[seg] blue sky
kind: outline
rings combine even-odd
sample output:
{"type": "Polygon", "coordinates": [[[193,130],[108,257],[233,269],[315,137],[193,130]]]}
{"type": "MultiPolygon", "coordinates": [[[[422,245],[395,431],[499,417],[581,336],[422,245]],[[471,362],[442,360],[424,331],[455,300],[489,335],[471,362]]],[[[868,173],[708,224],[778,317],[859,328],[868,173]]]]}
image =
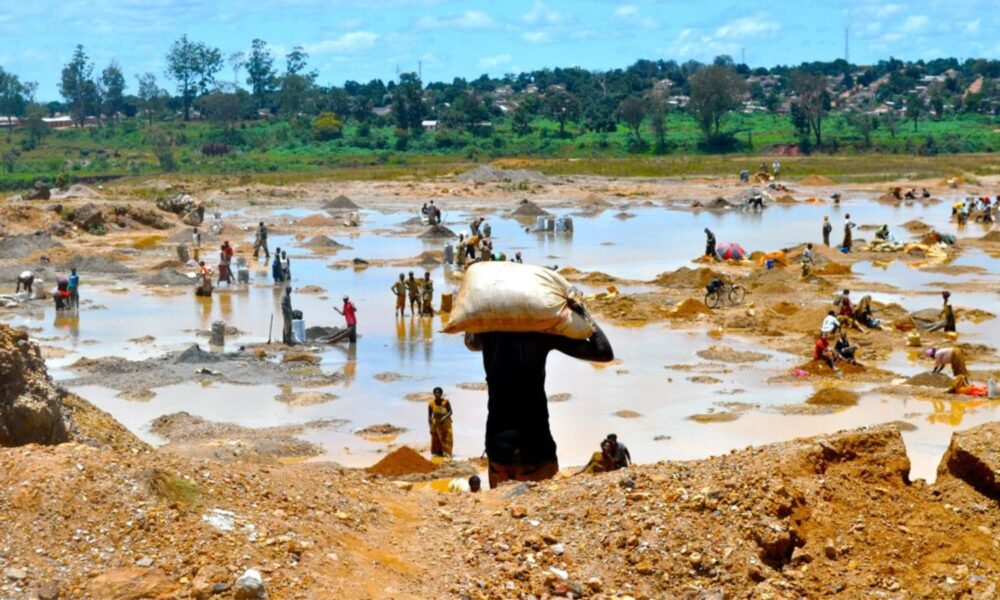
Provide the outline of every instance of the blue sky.
{"type": "MultiPolygon", "coordinates": [[[[414,71],[421,60],[425,82],[558,66],[604,69],[625,66],[639,59],[708,60],[724,52],[739,60],[742,50],[750,66],[768,66],[843,57],[845,26],[850,28],[850,55],[852,62],[867,63],[892,55],[905,60],[945,56],[997,58],[1000,53],[1000,0],[928,1],[821,0],[754,2],[716,2],[677,0],[629,0],[621,3],[602,0],[523,0],[452,2],[433,0],[285,0],[268,2],[235,0],[8,0],[0,14],[0,66],[39,84],[38,99],[56,99],[59,71],[79,42],[100,69],[117,58],[134,92],[136,74],[152,71],[165,88],[164,56],[171,43],[182,34],[220,48],[225,55],[248,48],[253,37],[265,39],[279,55],[300,44],[311,54],[310,66],[319,72],[321,83],[394,78],[397,70],[414,71]]],[[[219,77],[232,80],[232,72],[227,68],[219,77]]]]}

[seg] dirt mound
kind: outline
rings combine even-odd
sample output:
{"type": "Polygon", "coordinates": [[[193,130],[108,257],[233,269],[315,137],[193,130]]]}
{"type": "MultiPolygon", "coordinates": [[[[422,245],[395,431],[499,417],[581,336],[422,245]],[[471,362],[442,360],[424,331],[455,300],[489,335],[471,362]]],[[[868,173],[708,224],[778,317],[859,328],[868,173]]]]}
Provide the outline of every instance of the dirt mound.
{"type": "Polygon", "coordinates": [[[701,267],[696,269],[692,269],[687,267],[682,267],[672,272],[666,272],[659,275],[650,283],[662,287],[683,289],[700,288],[704,288],[714,279],[726,279],[725,275],[706,267],[701,267]]]}
{"type": "Polygon", "coordinates": [[[226,358],[218,353],[203,351],[198,344],[192,344],[186,349],[173,355],[171,359],[174,364],[200,364],[220,362],[226,358]]]}
{"type": "Polygon", "coordinates": [[[524,198],[519,204],[517,208],[513,210],[511,216],[528,217],[549,216],[550,214],[536,204],[524,198]]]}
{"type": "Polygon", "coordinates": [[[598,286],[613,284],[618,281],[616,278],[608,274],[598,271],[594,271],[579,279],[582,283],[598,286]]]}
{"type": "Polygon", "coordinates": [[[590,208],[608,208],[614,205],[596,194],[591,193],[584,198],[578,203],[581,205],[590,208]]]}
{"type": "Polygon", "coordinates": [[[831,179],[825,176],[815,175],[809,175],[800,180],[800,183],[804,185],[817,186],[824,186],[833,185],[836,183],[831,179]]]}
{"type": "Polygon", "coordinates": [[[192,286],[194,280],[179,272],[172,268],[161,268],[155,273],[144,277],[141,281],[142,285],[153,286],[172,286],[177,285],[192,286]]]}
{"type": "Polygon", "coordinates": [[[371,473],[388,477],[397,477],[407,475],[428,473],[436,470],[437,466],[409,447],[401,446],[367,469],[371,473]]]}
{"type": "Polygon", "coordinates": [[[915,386],[928,387],[944,389],[950,387],[952,379],[943,373],[924,372],[913,376],[904,381],[904,385],[915,386]]]}
{"type": "Polygon", "coordinates": [[[362,437],[373,437],[396,436],[407,431],[406,428],[400,427],[387,423],[368,426],[353,432],[362,437]]]}
{"type": "Polygon", "coordinates": [[[981,237],[980,240],[986,242],[996,243],[1000,243],[1000,230],[994,230],[981,237]]]}
{"type": "Polygon", "coordinates": [[[338,195],[337,197],[331,200],[326,200],[322,205],[324,209],[333,210],[356,210],[362,208],[348,197],[344,195],[338,195]]]}
{"type": "Polygon", "coordinates": [[[26,444],[56,444],[73,440],[111,446],[117,448],[139,450],[149,448],[108,415],[81,398],[54,384],[48,373],[37,344],[29,340],[27,334],[0,323],[0,446],[18,446],[26,444]]]}
{"type": "Polygon", "coordinates": [[[82,273],[95,274],[95,273],[110,274],[128,274],[133,272],[133,270],[110,257],[106,256],[85,256],[78,254],[74,254],[68,258],[62,257],[52,257],[52,265],[68,270],[75,267],[82,273]]]}
{"type": "Polygon", "coordinates": [[[331,250],[344,249],[351,249],[351,247],[326,236],[315,236],[302,245],[311,249],[327,249],[331,250]]]}
{"type": "Polygon", "coordinates": [[[789,316],[801,310],[799,306],[790,302],[783,301],[772,305],[767,309],[778,315],[783,316],[789,316]]]}
{"type": "Polygon", "coordinates": [[[814,271],[815,274],[823,276],[837,276],[850,275],[852,272],[851,266],[846,264],[831,261],[814,271]]]}
{"type": "Polygon", "coordinates": [[[688,298],[682,302],[670,313],[670,317],[676,319],[691,319],[704,314],[712,314],[712,311],[700,300],[692,298],[688,298]]]}
{"type": "Polygon", "coordinates": [[[457,235],[449,228],[439,224],[429,226],[416,237],[426,239],[453,238],[457,235]]]}
{"type": "Polygon", "coordinates": [[[751,351],[739,351],[726,346],[713,345],[708,348],[697,352],[696,354],[703,359],[708,360],[725,363],[743,363],[764,361],[768,359],[769,355],[763,353],[751,351]]]}
{"type": "Polygon", "coordinates": [[[806,400],[806,404],[819,405],[848,406],[853,406],[857,404],[860,396],[855,392],[831,386],[832,387],[824,387],[818,390],[806,400]]]}
{"type": "Polygon", "coordinates": [[[29,255],[39,250],[62,247],[61,243],[54,239],[48,234],[40,233],[42,234],[25,235],[5,237],[0,240],[0,258],[5,259],[19,259],[29,255]]]}
{"type": "Polygon", "coordinates": [[[546,183],[549,179],[544,175],[537,171],[522,169],[509,170],[496,168],[488,165],[482,165],[458,176],[459,181],[467,183],[482,183],[493,182],[516,183],[546,183]]]}
{"type": "Polygon", "coordinates": [[[776,203],[789,204],[797,202],[794,197],[789,194],[782,194],[774,198],[774,202],[776,203]]]}
{"type": "Polygon", "coordinates": [[[296,222],[298,226],[307,227],[330,227],[338,225],[338,221],[324,215],[318,214],[314,214],[303,218],[296,222]]]}
{"type": "Polygon", "coordinates": [[[925,223],[917,219],[913,219],[902,224],[901,227],[907,230],[914,233],[921,233],[926,232],[931,230],[931,227],[925,223]]]}

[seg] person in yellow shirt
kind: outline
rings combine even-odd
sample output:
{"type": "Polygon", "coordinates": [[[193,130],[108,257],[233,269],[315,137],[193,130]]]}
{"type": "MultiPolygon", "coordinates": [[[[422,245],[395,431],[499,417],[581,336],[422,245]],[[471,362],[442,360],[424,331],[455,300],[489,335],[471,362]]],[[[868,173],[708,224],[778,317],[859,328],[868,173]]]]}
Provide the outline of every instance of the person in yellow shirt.
{"type": "Polygon", "coordinates": [[[428,402],[428,422],[431,439],[431,455],[435,456],[452,458],[453,440],[452,408],[449,400],[443,397],[443,389],[436,386],[433,390],[433,399],[428,402]]]}
{"type": "Polygon", "coordinates": [[[400,273],[398,281],[390,288],[396,299],[396,314],[401,317],[405,315],[405,311],[407,292],[407,288],[404,274],[400,273]]]}

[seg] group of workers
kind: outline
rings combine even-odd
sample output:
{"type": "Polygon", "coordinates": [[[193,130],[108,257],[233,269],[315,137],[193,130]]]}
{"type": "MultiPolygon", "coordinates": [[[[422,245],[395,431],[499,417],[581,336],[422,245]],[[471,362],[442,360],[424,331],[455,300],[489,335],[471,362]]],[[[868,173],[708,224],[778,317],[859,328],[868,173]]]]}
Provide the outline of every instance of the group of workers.
{"type": "Polygon", "coordinates": [[[441,223],[442,216],[439,208],[435,205],[433,199],[428,203],[424,203],[421,209],[421,215],[426,221],[428,225],[437,225],[441,223]]]}
{"type": "MultiPolygon", "coordinates": [[[[55,310],[60,311],[79,308],[79,290],[80,278],[76,267],[70,269],[70,274],[66,277],[59,276],[56,281],[56,288],[52,294],[55,310]]],[[[24,270],[17,276],[15,294],[19,294],[22,290],[27,293],[27,299],[30,300],[34,294],[34,287],[36,279],[35,273],[30,270],[24,270]]]]}
{"type": "MultiPolygon", "coordinates": [[[[357,306],[351,301],[349,296],[345,294],[342,298],[342,306],[333,310],[345,318],[345,327],[336,331],[335,333],[320,340],[325,343],[337,343],[345,340],[354,345],[357,340],[357,306]]],[[[282,336],[282,343],[289,346],[293,346],[300,343],[304,343],[305,339],[297,339],[293,332],[293,321],[302,318],[302,312],[293,309],[291,297],[292,291],[292,285],[286,285],[280,301],[280,307],[283,321],[282,336]]]]}
{"type": "Polygon", "coordinates": [[[957,203],[952,206],[952,215],[957,221],[959,225],[964,225],[971,219],[976,223],[992,224],[1000,220],[1000,195],[997,195],[995,201],[988,196],[984,196],[979,198],[971,197],[957,203]]]}
{"type": "Polygon", "coordinates": [[[400,272],[398,281],[393,284],[390,289],[396,299],[395,314],[400,317],[404,317],[408,298],[412,315],[434,316],[433,306],[434,290],[430,272],[425,272],[424,277],[420,279],[415,278],[414,274],[411,270],[407,276],[400,272]]]}

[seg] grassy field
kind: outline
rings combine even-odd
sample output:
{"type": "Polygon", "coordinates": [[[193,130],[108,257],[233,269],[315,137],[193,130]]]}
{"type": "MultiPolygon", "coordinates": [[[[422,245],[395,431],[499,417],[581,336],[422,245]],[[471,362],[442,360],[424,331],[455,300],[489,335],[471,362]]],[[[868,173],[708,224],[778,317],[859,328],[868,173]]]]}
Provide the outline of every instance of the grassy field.
{"type": "MultiPolygon", "coordinates": [[[[667,120],[667,146],[658,150],[648,124],[641,131],[641,144],[625,127],[610,133],[583,132],[570,123],[567,136],[559,136],[557,123],[536,119],[529,134],[517,136],[503,123],[484,135],[448,130],[409,136],[390,127],[363,128],[349,122],[340,138],[322,142],[312,140],[311,120],[243,123],[229,129],[203,122],[158,122],[151,127],[137,119],[111,127],[56,131],[32,148],[20,130],[0,140],[0,151],[16,150],[13,173],[0,174],[0,190],[24,190],[36,180],[93,181],[156,174],[165,171],[154,150],[158,140],[168,139],[176,177],[215,175],[275,183],[316,179],[383,179],[426,178],[460,172],[486,161],[528,167],[552,174],[590,174],[627,177],[677,177],[730,175],[772,159],[767,152],[777,144],[794,143],[798,138],[788,118],[765,115],[732,115],[725,123],[735,140],[733,151],[723,154],[706,153],[695,121],[677,112],[667,120]],[[214,157],[202,156],[202,144],[223,141],[234,149],[229,155],[214,157]]],[[[814,173],[846,181],[880,181],[902,178],[935,178],[961,173],[977,175],[998,174],[1000,160],[992,153],[1000,149],[1000,125],[992,119],[974,116],[921,122],[915,132],[912,123],[900,123],[894,135],[883,127],[874,131],[868,145],[841,115],[833,115],[825,121],[825,150],[806,157],[781,157],[788,178],[814,173]]]]}

